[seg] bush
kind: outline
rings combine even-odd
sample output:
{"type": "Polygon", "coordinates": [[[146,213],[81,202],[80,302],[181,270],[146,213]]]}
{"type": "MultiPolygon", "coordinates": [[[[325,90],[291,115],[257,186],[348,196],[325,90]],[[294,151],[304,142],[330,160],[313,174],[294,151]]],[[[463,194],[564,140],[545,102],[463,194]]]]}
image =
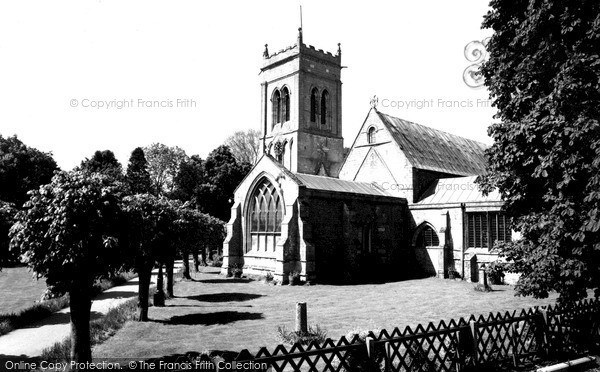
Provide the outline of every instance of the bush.
{"type": "Polygon", "coordinates": [[[278,334],[278,338],[282,343],[286,343],[292,345],[297,344],[308,345],[313,342],[319,343],[323,343],[327,338],[327,331],[323,328],[321,328],[318,324],[314,326],[316,327],[309,326],[307,332],[305,333],[293,331],[287,331],[286,326],[278,326],[277,329],[278,334]]]}
{"type": "Polygon", "coordinates": [[[486,267],[486,272],[488,276],[488,280],[489,280],[491,284],[497,285],[504,284],[504,278],[505,276],[504,271],[504,267],[505,263],[499,261],[495,261],[491,263],[486,267]]]}
{"type": "Polygon", "coordinates": [[[450,279],[460,279],[462,278],[461,274],[457,271],[455,270],[453,266],[449,266],[447,269],[448,277],[450,279]]]}
{"type": "Polygon", "coordinates": [[[222,267],[223,261],[223,256],[217,253],[216,253],[212,255],[211,267],[222,267]]]}
{"type": "Polygon", "coordinates": [[[296,271],[292,271],[294,272],[289,273],[288,280],[289,278],[289,285],[299,285],[300,283],[300,272],[296,271]]]}

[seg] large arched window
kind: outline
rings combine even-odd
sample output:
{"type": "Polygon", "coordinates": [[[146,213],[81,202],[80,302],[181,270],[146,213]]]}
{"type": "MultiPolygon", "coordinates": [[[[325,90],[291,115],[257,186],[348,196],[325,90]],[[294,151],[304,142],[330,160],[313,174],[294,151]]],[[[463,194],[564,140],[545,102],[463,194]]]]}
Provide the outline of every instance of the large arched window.
{"type": "Polygon", "coordinates": [[[275,90],[275,91],[273,95],[272,102],[273,125],[281,122],[281,95],[279,91],[280,90],[275,90]]]}
{"type": "Polygon", "coordinates": [[[329,99],[327,90],[322,91],[321,100],[321,108],[320,106],[321,112],[321,125],[325,125],[327,124],[328,104],[328,99],[329,99]]]}
{"type": "Polygon", "coordinates": [[[312,122],[316,122],[317,113],[318,107],[318,92],[317,88],[313,88],[311,92],[310,103],[310,121],[312,122]]]}
{"type": "Polygon", "coordinates": [[[274,252],[276,247],[278,237],[281,235],[281,224],[284,212],[282,199],[275,187],[268,179],[263,178],[257,185],[249,201],[248,217],[250,228],[251,244],[246,248],[249,250],[274,252]]]}
{"type": "Polygon", "coordinates": [[[368,130],[367,135],[367,140],[369,144],[372,144],[376,142],[376,130],[374,127],[370,127],[368,130]]]}
{"type": "Polygon", "coordinates": [[[426,225],[420,229],[416,238],[415,243],[415,247],[422,247],[439,246],[439,240],[438,236],[433,228],[428,225],[426,225]]]}
{"type": "Polygon", "coordinates": [[[285,122],[290,120],[290,96],[289,91],[287,87],[283,87],[281,96],[282,114],[282,121],[285,122]]]}

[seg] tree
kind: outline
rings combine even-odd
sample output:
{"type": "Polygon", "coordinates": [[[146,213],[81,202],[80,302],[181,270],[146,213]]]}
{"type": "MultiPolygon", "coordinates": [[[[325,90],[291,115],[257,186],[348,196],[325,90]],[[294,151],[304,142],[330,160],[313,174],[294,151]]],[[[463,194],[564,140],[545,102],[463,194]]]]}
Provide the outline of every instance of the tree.
{"type": "Polygon", "coordinates": [[[229,147],[232,153],[238,162],[243,163],[255,164],[257,161],[261,152],[260,131],[252,129],[244,131],[238,131],[225,139],[224,145],[229,147]]]}
{"type": "Polygon", "coordinates": [[[89,328],[92,289],[95,281],[113,274],[122,267],[120,260],[122,254],[117,239],[121,192],[119,185],[113,178],[100,174],[74,171],[57,173],[53,178],[51,183],[31,192],[29,201],[25,205],[26,209],[17,214],[17,221],[11,230],[11,248],[18,249],[24,260],[35,273],[38,279],[45,277],[48,288],[55,294],[59,295],[68,292],[70,296],[71,336],[71,359],[78,362],[91,362],[91,354],[89,328]]]}
{"type": "Polygon", "coordinates": [[[164,195],[173,192],[174,188],[174,180],[181,164],[187,157],[184,150],[176,146],[170,147],[159,143],[155,143],[143,149],[148,163],[148,168],[151,178],[153,188],[157,195],[164,195]]]}
{"type": "Polygon", "coordinates": [[[194,155],[189,158],[182,162],[181,162],[179,170],[174,180],[174,191],[172,194],[173,197],[184,202],[189,201],[193,201],[198,188],[204,181],[204,162],[198,155],[194,155]]]}
{"type": "Polygon", "coordinates": [[[138,321],[148,321],[148,302],[151,273],[157,259],[162,263],[162,259],[170,248],[173,237],[173,225],[176,218],[172,202],[165,198],[147,194],[136,194],[123,198],[122,207],[124,219],[122,224],[123,228],[122,243],[127,248],[130,263],[138,274],[139,278],[138,305],[139,310],[138,321]]]}
{"type": "Polygon", "coordinates": [[[120,163],[116,158],[113,152],[109,150],[105,150],[101,151],[96,151],[91,159],[86,158],[80,165],[81,171],[101,173],[118,180],[122,179],[123,173],[122,167],[120,163]]]}
{"type": "Polygon", "coordinates": [[[16,221],[16,215],[18,210],[15,208],[14,204],[2,201],[0,201],[0,269],[8,264],[11,264],[18,261],[18,255],[16,251],[11,251],[9,248],[9,232],[10,228],[16,221]]]}
{"type": "Polygon", "coordinates": [[[151,181],[150,174],[148,170],[148,163],[145,157],[143,149],[138,147],[132,151],[126,173],[126,180],[131,192],[135,194],[150,193],[151,191],[151,181]]]}
{"type": "Polygon", "coordinates": [[[522,239],[498,247],[509,263],[508,269],[522,273],[516,288],[518,294],[545,298],[550,291],[558,291],[562,303],[587,297],[587,288],[594,288],[596,296],[600,295],[600,107],[600,2],[593,0],[571,2],[531,0],[510,1],[494,0],[490,5],[492,9],[485,17],[483,26],[495,30],[487,46],[489,59],[484,65],[482,71],[501,122],[490,127],[488,132],[495,142],[487,152],[488,164],[487,174],[479,179],[485,193],[497,188],[505,202],[506,211],[512,220],[513,228],[521,233],[522,239]]]}
{"type": "Polygon", "coordinates": [[[33,148],[27,146],[15,136],[9,137],[4,137],[0,135],[0,200],[13,203],[19,208],[28,198],[27,191],[38,188],[41,185],[49,183],[52,178],[54,171],[58,169],[57,165],[50,153],[45,153],[33,148]]]}
{"type": "Polygon", "coordinates": [[[227,146],[220,146],[209,154],[204,163],[204,183],[197,188],[196,195],[196,201],[200,209],[204,212],[223,220],[228,220],[230,216],[230,209],[232,205],[233,194],[239,184],[248,173],[252,166],[248,163],[239,163],[235,158],[227,146]]]}

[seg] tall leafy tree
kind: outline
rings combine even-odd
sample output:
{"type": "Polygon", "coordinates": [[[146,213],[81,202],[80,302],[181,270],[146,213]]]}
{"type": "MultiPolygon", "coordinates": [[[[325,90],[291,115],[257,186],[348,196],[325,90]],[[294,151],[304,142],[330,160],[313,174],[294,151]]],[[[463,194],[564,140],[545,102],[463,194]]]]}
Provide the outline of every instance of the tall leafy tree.
{"type": "Polygon", "coordinates": [[[84,362],[91,361],[91,354],[89,328],[92,289],[95,281],[113,274],[121,268],[122,264],[120,260],[123,255],[117,240],[121,192],[119,184],[111,177],[98,173],[78,172],[58,172],[53,178],[51,183],[32,191],[29,201],[25,205],[26,209],[17,215],[17,223],[11,228],[12,248],[18,249],[24,260],[36,274],[38,279],[44,277],[49,289],[55,294],[70,293],[71,338],[71,357],[73,361],[84,362]]]}
{"type": "Polygon", "coordinates": [[[257,161],[261,152],[260,131],[253,129],[249,129],[245,131],[237,131],[225,139],[224,145],[229,147],[232,153],[238,162],[243,163],[255,164],[257,161]]]}
{"type": "Polygon", "coordinates": [[[12,203],[18,208],[28,199],[27,193],[29,190],[36,189],[41,185],[49,183],[54,173],[58,168],[51,154],[42,152],[36,149],[27,146],[15,136],[9,137],[4,137],[0,135],[0,200],[12,203]]]}
{"type": "Polygon", "coordinates": [[[482,70],[494,104],[498,108],[500,123],[492,125],[488,130],[495,144],[487,151],[488,173],[479,180],[486,192],[497,187],[506,202],[506,211],[512,217],[513,227],[522,234],[522,239],[499,247],[510,263],[509,268],[522,274],[516,288],[518,294],[544,298],[551,291],[557,291],[563,303],[587,297],[587,288],[593,288],[597,297],[600,293],[600,3],[595,0],[571,2],[552,0],[494,0],[490,2],[491,10],[485,17],[483,26],[495,31],[487,46],[489,57],[482,70]]]}
{"type": "Polygon", "coordinates": [[[230,150],[228,146],[219,146],[208,155],[204,164],[204,183],[199,186],[196,193],[196,200],[198,205],[202,211],[222,220],[228,220],[230,216],[230,209],[232,205],[233,195],[235,190],[239,184],[251,169],[252,165],[248,163],[241,163],[237,161],[230,150]]]}
{"type": "Polygon", "coordinates": [[[18,261],[18,252],[9,250],[9,231],[11,227],[16,220],[16,215],[18,211],[12,203],[0,201],[0,270],[4,266],[18,261]]]}
{"type": "Polygon", "coordinates": [[[104,150],[102,151],[96,151],[91,158],[83,160],[80,166],[81,171],[96,173],[101,173],[119,180],[122,179],[123,173],[122,166],[115,156],[113,152],[109,150],[104,150]]]}
{"type": "Polygon", "coordinates": [[[174,231],[174,222],[176,218],[176,211],[172,202],[165,198],[147,194],[136,194],[123,198],[122,207],[124,219],[122,224],[123,230],[121,244],[127,248],[129,260],[139,277],[138,306],[139,310],[138,321],[148,321],[148,298],[152,270],[157,260],[162,264],[165,256],[169,254],[174,231]]]}
{"type": "Polygon", "coordinates": [[[194,155],[189,158],[181,162],[179,170],[174,180],[174,191],[172,194],[173,197],[182,201],[194,201],[196,192],[199,186],[204,183],[204,162],[198,155],[194,155]]]}
{"type": "Polygon", "coordinates": [[[148,163],[148,168],[151,178],[153,188],[157,195],[168,195],[174,191],[174,181],[181,163],[185,160],[187,156],[183,150],[177,146],[170,147],[160,143],[155,143],[143,149],[148,163]]]}
{"type": "Polygon", "coordinates": [[[150,174],[148,170],[148,164],[143,149],[138,147],[132,151],[129,161],[126,174],[126,181],[131,192],[135,194],[150,193],[152,188],[150,174]]]}

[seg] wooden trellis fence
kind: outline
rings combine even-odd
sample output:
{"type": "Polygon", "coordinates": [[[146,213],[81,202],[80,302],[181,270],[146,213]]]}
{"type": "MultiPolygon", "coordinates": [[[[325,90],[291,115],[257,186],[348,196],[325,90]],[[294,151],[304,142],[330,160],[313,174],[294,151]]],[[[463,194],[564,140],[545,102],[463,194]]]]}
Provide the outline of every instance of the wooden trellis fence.
{"type": "Polygon", "coordinates": [[[256,366],[256,370],[321,372],[329,371],[462,371],[491,364],[511,362],[515,366],[527,361],[542,359],[551,353],[555,356],[557,352],[580,352],[584,349],[598,346],[600,338],[600,302],[596,300],[585,300],[571,307],[551,306],[531,309],[476,317],[472,315],[466,320],[462,318],[436,324],[420,325],[415,328],[406,327],[403,331],[396,328],[389,334],[385,329],[376,334],[372,332],[362,338],[356,335],[350,340],[343,337],[336,342],[329,339],[321,344],[314,343],[307,346],[297,344],[287,348],[281,344],[271,352],[264,347],[254,356],[244,349],[235,360],[245,366],[256,366]]]}

